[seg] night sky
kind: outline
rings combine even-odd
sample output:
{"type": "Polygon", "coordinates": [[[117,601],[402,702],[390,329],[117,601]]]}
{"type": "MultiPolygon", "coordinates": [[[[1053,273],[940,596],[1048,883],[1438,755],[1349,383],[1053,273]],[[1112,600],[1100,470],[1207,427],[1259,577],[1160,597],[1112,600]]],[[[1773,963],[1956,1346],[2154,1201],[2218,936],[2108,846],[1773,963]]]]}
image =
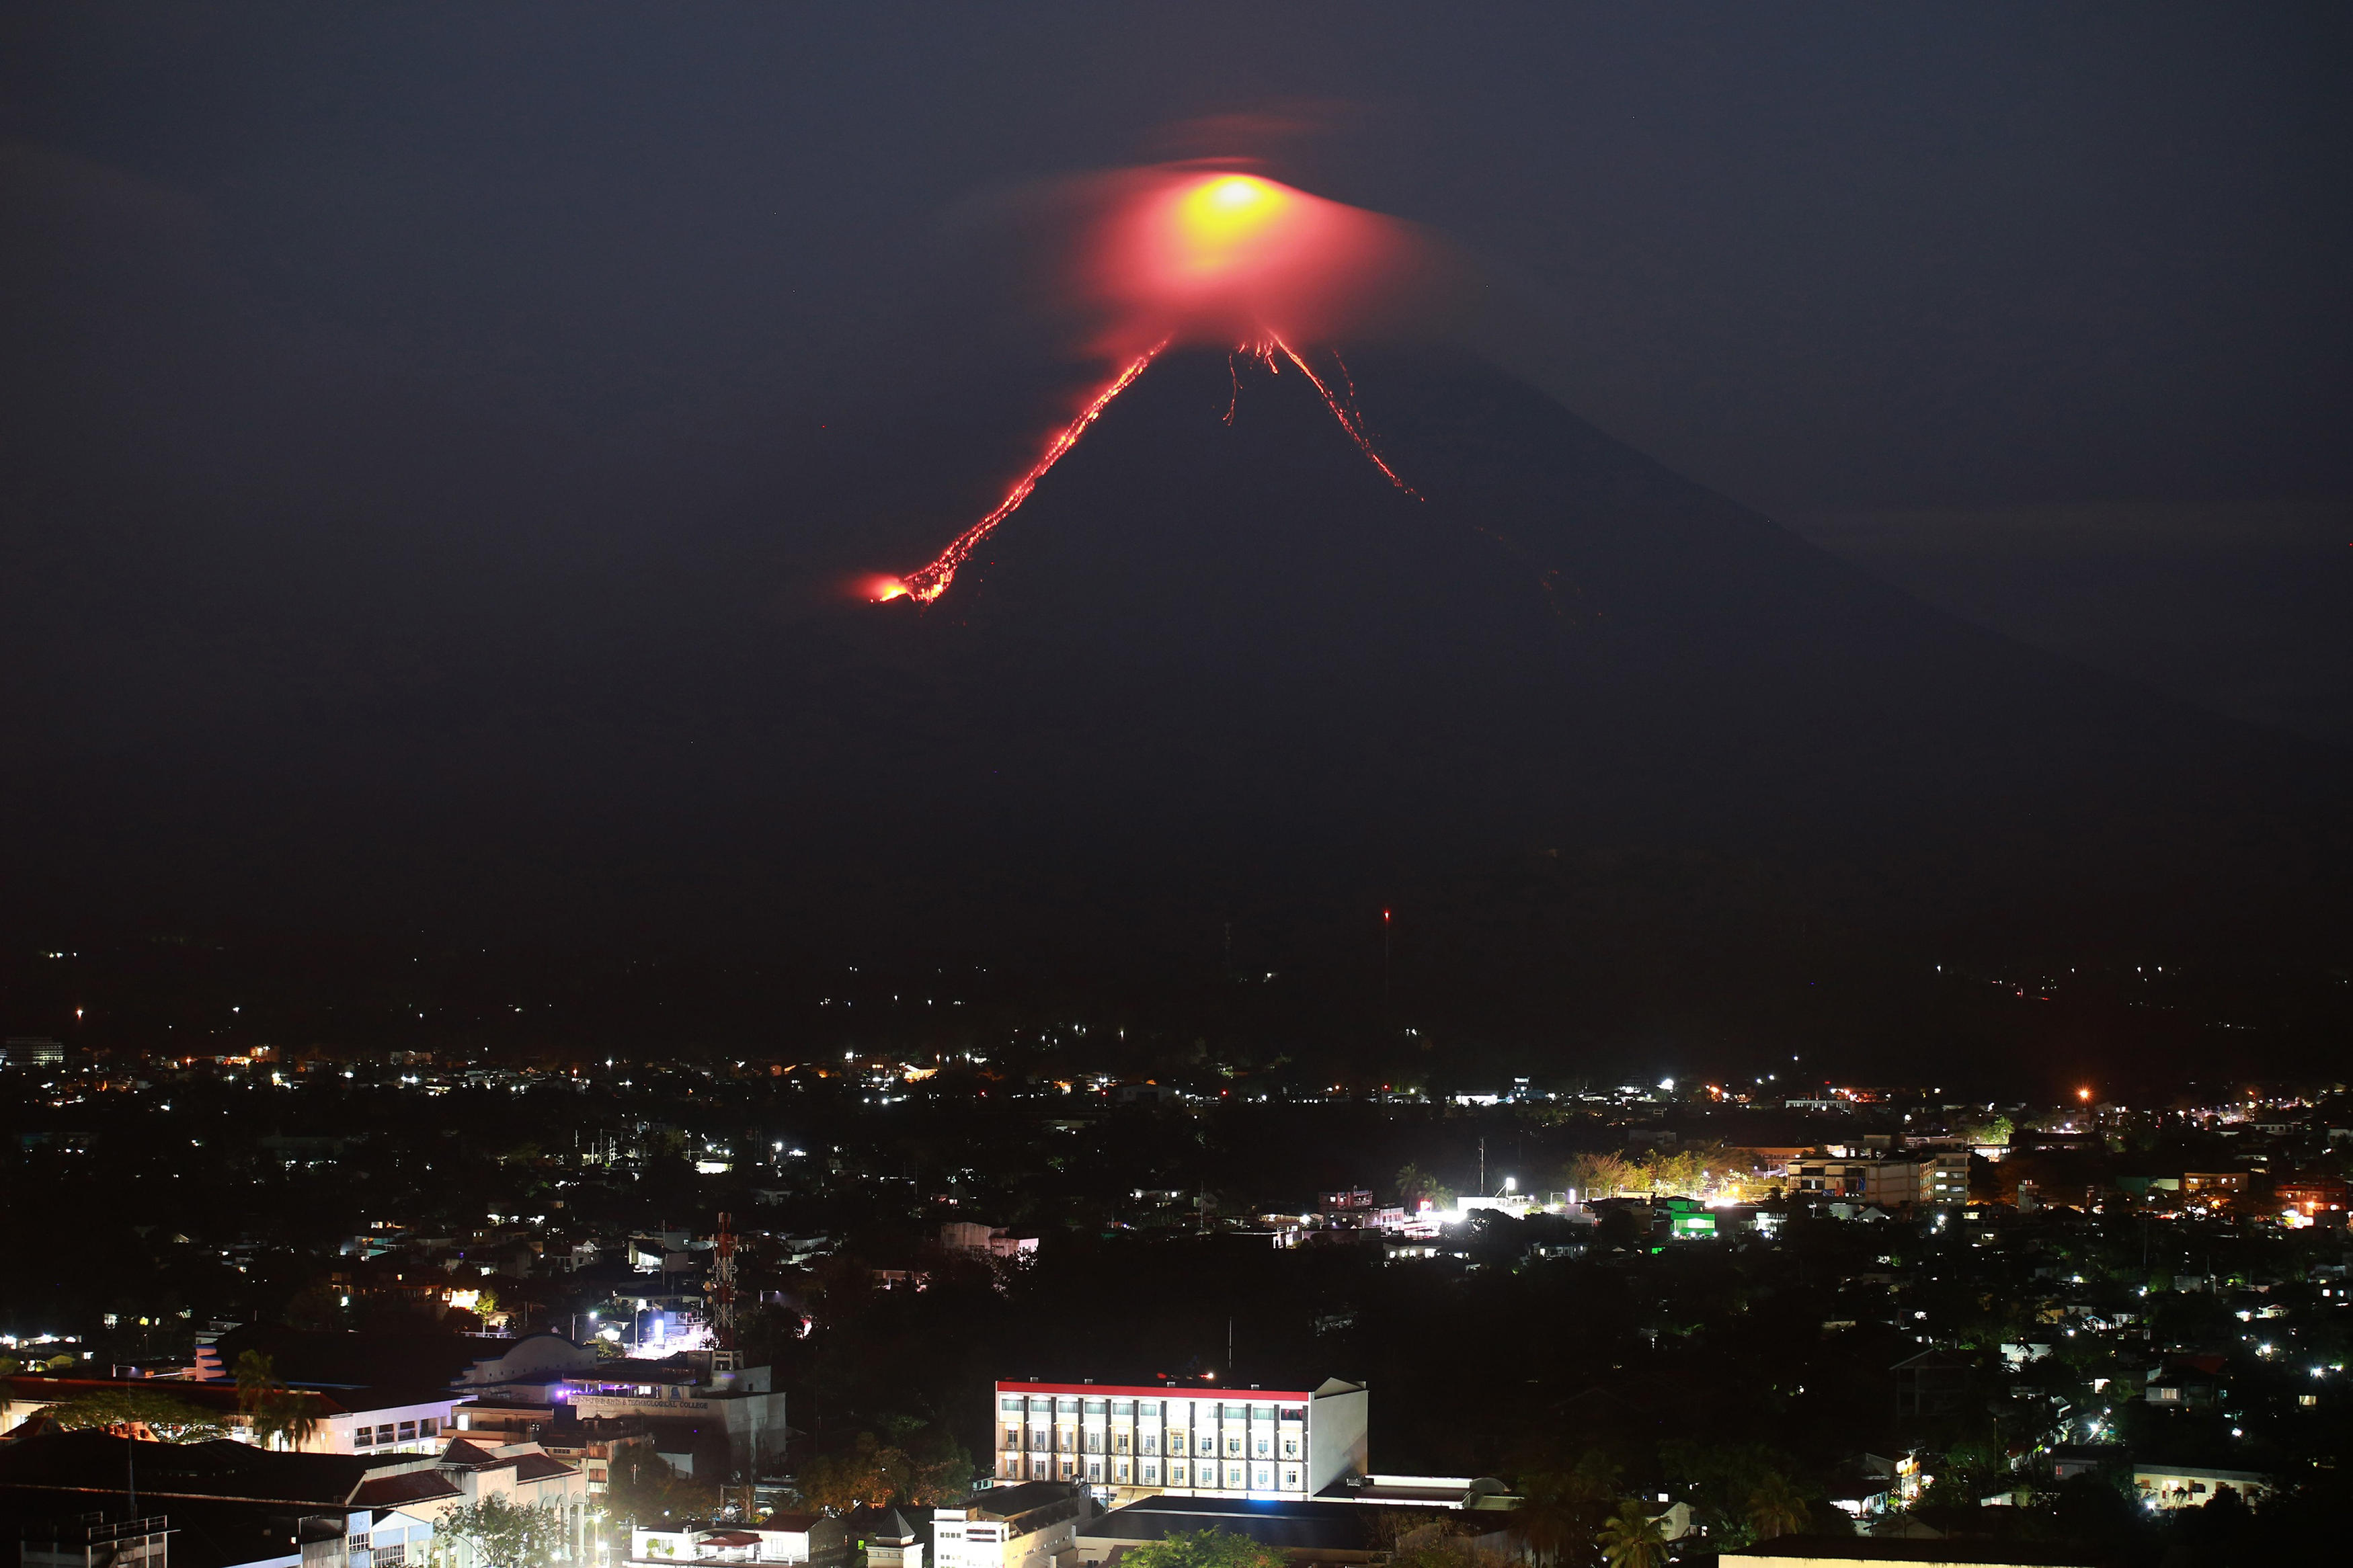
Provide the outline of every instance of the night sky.
{"type": "Polygon", "coordinates": [[[1092,371],[1017,277],[1023,193],[1069,174],[1174,158],[1235,155],[1307,190],[1421,224],[1474,260],[1509,366],[1607,434],[1960,618],[2141,686],[2185,704],[2175,746],[2327,779],[2353,731],[2353,19],[2341,5],[932,7],[654,8],[567,5],[429,9],[184,5],[17,8],[0,33],[0,298],[8,439],[0,458],[0,646],[8,861],[41,919],[216,923],[459,920],[481,864],[574,910],[636,908],[666,863],[770,879],[807,847],[735,847],[775,762],[778,799],[818,789],[775,733],[807,710],[761,694],[815,683],[794,642],[848,570],[912,568],[991,502],[1092,371]]]}

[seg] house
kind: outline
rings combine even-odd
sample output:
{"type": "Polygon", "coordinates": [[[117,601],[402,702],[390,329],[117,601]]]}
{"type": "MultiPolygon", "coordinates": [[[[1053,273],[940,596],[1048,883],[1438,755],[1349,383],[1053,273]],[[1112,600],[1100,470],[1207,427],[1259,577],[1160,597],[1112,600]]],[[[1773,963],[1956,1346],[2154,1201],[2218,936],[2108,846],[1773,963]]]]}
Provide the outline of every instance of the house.
{"type": "Polygon", "coordinates": [[[1898,1417],[1930,1417],[1957,1414],[1967,1407],[1975,1384],[1976,1364],[1973,1359],[1957,1352],[1931,1349],[1894,1364],[1898,1417]]]}
{"type": "Polygon", "coordinates": [[[662,1565],[677,1563],[807,1563],[818,1554],[837,1555],[847,1534],[843,1521],[808,1514],[778,1513],[755,1523],[687,1525],[673,1529],[634,1528],[630,1534],[629,1562],[662,1565]]]}
{"type": "Polygon", "coordinates": [[[2170,1466],[2153,1463],[2137,1463],[2133,1469],[2133,1484],[2148,1505],[2160,1510],[2200,1506],[2224,1492],[2237,1492],[2250,1503],[2267,1496],[2275,1489],[2273,1479],[2263,1473],[2189,1466],[2170,1466]]]}
{"type": "Polygon", "coordinates": [[[1040,1480],[978,1491],[966,1508],[938,1508],[933,1516],[930,1568],[1050,1568],[1075,1546],[1078,1529],[1092,1512],[1092,1503],[1081,1485],[1071,1482],[1040,1480]]]}
{"type": "Polygon", "coordinates": [[[1828,1535],[1788,1535],[1719,1554],[1719,1568],[1855,1568],[1871,1563],[1902,1563],[1922,1568],[2092,1568],[2096,1559],[2083,1550],[2052,1543],[1828,1535]]]}
{"type": "Polygon", "coordinates": [[[1027,1260],[1036,1253],[1039,1244],[1038,1237],[1018,1237],[1009,1229],[968,1222],[951,1222],[941,1226],[940,1244],[945,1250],[1008,1260],[1027,1260]]]}
{"type": "MultiPolygon", "coordinates": [[[[314,1426],[297,1445],[301,1452],[329,1454],[438,1453],[462,1396],[441,1390],[414,1386],[395,1388],[296,1388],[314,1426]]],[[[237,1441],[251,1442],[251,1418],[239,1407],[237,1387],[231,1382],[149,1378],[90,1378],[35,1373],[0,1378],[0,1433],[11,1430],[41,1408],[84,1399],[145,1394],[164,1398],[210,1415],[237,1441]]]]}
{"type": "Polygon", "coordinates": [[[925,1552],[929,1543],[934,1509],[913,1506],[880,1510],[859,1509],[845,1519],[850,1551],[863,1552],[867,1568],[923,1568],[925,1552]]]}
{"type": "MultiPolygon", "coordinates": [[[[549,1463],[535,1449],[501,1455],[459,1452],[451,1465],[431,1455],[372,1456],[268,1451],[230,1440],[174,1444],[127,1439],[94,1428],[65,1433],[51,1426],[0,1444],[0,1533],[37,1532],[45,1568],[108,1568],[96,1553],[115,1546],[58,1529],[94,1510],[155,1524],[139,1534],[137,1554],[157,1564],[174,1558],[174,1568],[395,1568],[426,1560],[438,1524],[453,1508],[491,1495],[554,1506],[561,1510],[574,1551],[585,1546],[585,1490],[576,1469],[549,1463]],[[150,1549],[149,1536],[164,1537],[162,1549],[150,1549]]],[[[461,1542],[444,1556],[451,1568],[473,1568],[470,1550],[461,1542]]]]}

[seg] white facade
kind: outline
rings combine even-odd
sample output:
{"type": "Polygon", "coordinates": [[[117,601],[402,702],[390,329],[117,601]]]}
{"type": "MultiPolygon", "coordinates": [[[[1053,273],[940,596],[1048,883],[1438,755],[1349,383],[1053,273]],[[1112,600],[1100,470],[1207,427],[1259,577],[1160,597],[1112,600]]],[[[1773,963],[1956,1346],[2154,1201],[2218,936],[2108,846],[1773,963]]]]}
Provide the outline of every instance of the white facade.
{"type": "Polygon", "coordinates": [[[1247,1389],[1203,1390],[1191,1385],[1132,1386],[1000,1382],[995,1386],[995,1472],[1000,1484],[1049,1479],[1171,1494],[1303,1500],[1366,1469],[1367,1394],[1363,1386],[1334,1379],[1314,1391],[1247,1389]]]}
{"type": "Polygon", "coordinates": [[[1079,1525],[1088,1515],[1091,1507],[1077,1488],[1024,1486],[1018,1488],[984,1489],[966,1509],[935,1509],[933,1519],[931,1557],[934,1568],[1050,1568],[1075,1548],[1079,1525]]]}

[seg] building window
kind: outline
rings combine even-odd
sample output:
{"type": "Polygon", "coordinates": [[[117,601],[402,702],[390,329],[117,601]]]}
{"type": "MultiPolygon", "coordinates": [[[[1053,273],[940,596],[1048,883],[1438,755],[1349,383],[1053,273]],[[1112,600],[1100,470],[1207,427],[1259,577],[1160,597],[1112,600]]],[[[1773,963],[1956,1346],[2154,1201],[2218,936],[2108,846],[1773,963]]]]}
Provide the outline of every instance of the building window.
{"type": "Polygon", "coordinates": [[[1226,1450],[1229,1456],[1239,1456],[1242,1451],[1242,1439],[1237,1436],[1229,1436],[1227,1439],[1226,1450]]]}
{"type": "Polygon", "coordinates": [[[1099,1430],[1090,1430],[1084,1434],[1084,1442],[1085,1451],[1092,1454],[1102,1454],[1104,1450],[1104,1434],[1099,1430]]]}
{"type": "Polygon", "coordinates": [[[1050,1479],[1050,1461],[1042,1458],[1033,1460],[1033,1475],[1035,1479],[1050,1479]]]}
{"type": "Polygon", "coordinates": [[[1283,1484],[1286,1489],[1296,1489],[1301,1485],[1299,1473],[1294,1468],[1283,1471],[1284,1478],[1283,1484]]]}
{"type": "Polygon", "coordinates": [[[419,1425],[419,1436],[425,1438],[430,1438],[438,1435],[438,1424],[437,1418],[421,1418],[419,1425]]]}
{"type": "Polygon", "coordinates": [[[1243,1472],[1240,1466],[1229,1466],[1227,1471],[1227,1486],[1236,1489],[1241,1489],[1243,1483],[1243,1472]]]}
{"type": "Polygon", "coordinates": [[[1271,1486],[1271,1474],[1266,1468],[1261,1468],[1256,1471],[1255,1486],[1259,1489],[1268,1489],[1271,1486]]]}
{"type": "Polygon", "coordinates": [[[1090,1482],[1101,1483],[1103,1478],[1103,1467],[1101,1459],[1090,1459],[1087,1466],[1087,1478],[1090,1482]]]}
{"type": "Polygon", "coordinates": [[[1303,1422],[1305,1417],[1304,1407],[1282,1407],[1281,1419],[1290,1422],[1303,1422]]]}
{"type": "Polygon", "coordinates": [[[1130,1451],[1130,1434],[1124,1430],[1113,1434],[1113,1453],[1124,1454],[1130,1451]]]}
{"type": "Polygon", "coordinates": [[[1156,1484],[1158,1478],[1158,1466],[1150,1462],[1145,1462],[1140,1466],[1141,1481],[1145,1485],[1156,1484]]]}
{"type": "Polygon", "coordinates": [[[415,1441],[417,1436],[417,1424],[414,1420],[399,1423],[399,1440],[405,1442],[415,1441]]]}
{"type": "Polygon", "coordinates": [[[1271,1440],[1262,1436],[1256,1440],[1256,1454],[1261,1457],[1267,1457],[1271,1452],[1271,1440]]]}
{"type": "Polygon", "coordinates": [[[1205,1433],[1200,1436],[1198,1443],[1198,1452],[1205,1456],[1212,1456],[1216,1453],[1215,1439],[1212,1435],[1205,1433]]]}
{"type": "Polygon", "coordinates": [[[1019,1429],[1013,1427],[1007,1427],[1004,1432],[1003,1447],[1008,1450],[1018,1450],[1019,1447],[1019,1429]]]}
{"type": "Polygon", "coordinates": [[[372,1447],[374,1441],[372,1426],[361,1426],[354,1430],[353,1444],[355,1447],[372,1447]]]}
{"type": "Polygon", "coordinates": [[[1156,1455],[1158,1451],[1157,1434],[1147,1432],[1140,1436],[1140,1453],[1146,1455],[1156,1455]]]}
{"type": "Polygon", "coordinates": [[[1294,1437],[1285,1437],[1283,1445],[1283,1456],[1287,1458],[1294,1458],[1298,1457],[1299,1448],[1298,1440],[1294,1437]]]}
{"type": "Polygon", "coordinates": [[[1172,1464],[1169,1468],[1169,1475],[1170,1484],[1179,1486],[1186,1485],[1187,1481],[1187,1467],[1181,1462],[1172,1464]]]}
{"type": "Polygon", "coordinates": [[[376,1440],[379,1445],[387,1445],[394,1442],[395,1427],[389,1424],[381,1424],[376,1426],[376,1440]]]}

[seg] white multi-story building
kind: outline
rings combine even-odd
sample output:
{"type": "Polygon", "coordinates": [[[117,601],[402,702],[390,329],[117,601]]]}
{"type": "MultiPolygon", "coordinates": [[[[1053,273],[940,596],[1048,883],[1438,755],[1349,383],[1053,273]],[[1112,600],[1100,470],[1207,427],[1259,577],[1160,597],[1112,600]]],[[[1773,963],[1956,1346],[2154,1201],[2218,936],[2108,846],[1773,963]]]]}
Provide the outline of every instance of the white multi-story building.
{"type": "Polygon", "coordinates": [[[1367,1390],[1362,1385],[1331,1378],[1313,1391],[1002,1382],[995,1388],[995,1472],[1000,1484],[1050,1479],[1145,1492],[1282,1500],[1311,1497],[1367,1470],[1367,1390]]]}

